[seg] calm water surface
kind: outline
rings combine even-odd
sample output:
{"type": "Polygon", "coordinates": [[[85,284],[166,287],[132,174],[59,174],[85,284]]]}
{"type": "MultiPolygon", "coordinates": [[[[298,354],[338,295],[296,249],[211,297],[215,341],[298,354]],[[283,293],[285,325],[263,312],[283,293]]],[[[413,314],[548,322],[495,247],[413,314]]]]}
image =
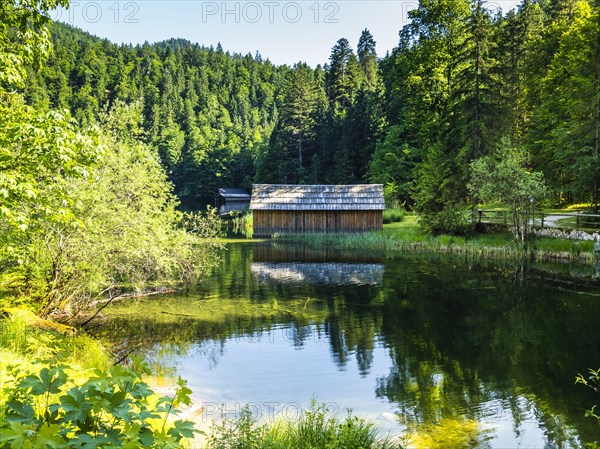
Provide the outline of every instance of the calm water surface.
{"type": "Polygon", "coordinates": [[[471,419],[481,424],[480,438],[469,447],[488,448],[580,448],[584,442],[600,439],[600,426],[583,415],[600,397],[573,382],[577,373],[600,365],[600,287],[590,274],[572,267],[524,267],[514,263],[475,262],[411,255],[388,261],[370,254],[342,254],[336,251],[310,251],[302,248],[258,243],[229,245],[218,270],[191,294],[170,297],[145,299],[132,304],[116,305],[110,310],[110,336],[127,350],[135,347],[154,365],[168,367],[188,380],[195,400],[204,404],[207,416],[217,416],[220,403],[231,414],[247,403],[259,418],[266,419],[277,413],[292,418],[314,398],[341,412],[348,408],[395,434],[409,433],[425,424],[448,426],[471,419]]]}

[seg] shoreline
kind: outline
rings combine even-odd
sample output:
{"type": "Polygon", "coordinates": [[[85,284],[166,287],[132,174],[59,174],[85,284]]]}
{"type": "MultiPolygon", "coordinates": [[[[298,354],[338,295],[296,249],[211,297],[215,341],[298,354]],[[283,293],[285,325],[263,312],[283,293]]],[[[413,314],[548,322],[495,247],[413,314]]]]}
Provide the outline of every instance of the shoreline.
{"type": "Polygon", "coordinates": [[[528,249],[516,243],[509,233],[479,233],[468,236],[434,235],[428,234],[421,230],[414,216],[407,216],[403,221],[384,225],[383,230],[359,234],[285,234],[273,236],[272,242],[303,244],[314,249],[334,247],[341,250],[366,251],[380,251],[386,257],[394,257],[404,252],[455,255],[476,258],[519,260],[525,260],[537,262],[580,263],[590,265],[600,260],[594,249],[594,241],[558,239],[539,237],[531,241],[528,249]]]}

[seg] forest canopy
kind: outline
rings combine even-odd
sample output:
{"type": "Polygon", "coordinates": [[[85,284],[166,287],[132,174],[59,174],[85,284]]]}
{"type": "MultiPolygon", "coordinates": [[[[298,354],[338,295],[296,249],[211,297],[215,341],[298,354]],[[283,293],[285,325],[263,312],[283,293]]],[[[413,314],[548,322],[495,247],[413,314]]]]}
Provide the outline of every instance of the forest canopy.
{"type": "MultiPolygon", "coordinates": [[[[417,211],[428,230],[461,232],[463,212],[482,200],[468,188],[474,162],[512,147],[521,153],[525,171],[542,176],[547,188],[543,201],[550,205],[583,202],[597,203],[600,136],[600,56],[599,3],[591,0],[524,0],[511,11],[496,10],[481,0],[427,0],[410,12],[410,22],[400,30],[398,46],[384,57],[376,54],[376,30],[364,30],[354,43],[343,37],[333,44],[328,62],[313,68],[302,62],[290,66],[276,66],[259,53],[243,55],[178,39],[143,45],[118,45],[58,22],[50,26],[52,52],[43,27],[31,45],[37,52],[20,51],[24,57],[4,71],[3,85],[10,83],[24,105],[39,115],[68,110],[78,131],[99,126],[102,117],[117,104],[130,105],[139,115],[138,139],[156,156],[184,210],[201,210],[214,203],[218,187],[251,187],[253,182],[280,183],[385,183],[389,205],[402,204],[417,211]]],[[[17,49],[5,40],[1,42],[4,66],[14,59],[17,49]]],[[[2,26],[17,30],[16,22],[4,21],[2,26]]]]}
{"type": "Polygon", "coordinates": [[[426,223],[478,200],[468,193],[471,162],[497,152],[501,144],[524,151],[529,169],[542,173],[549,187],[547,200],[551,203],[596,202],[598,186],[600,44],[599,3],[587,0],[524,0],[511,11],[495,10],[483,0],[423,1],[409,13],[410,22],[400,30],[398,47],[383,57],[376,55],[376,30],[364,30],[355,43],[343,37],[333,45],[328,62],[313,68],[301,62],[291,66],[276,66],[260,55],[242,55],[177,39],[135,46],[114,44],[63,24],[51,26],[54,51],[40,71],[28,60],[29,74],[22,95],[38,110],[67,108],[82,126],[92,124],[117,101],[140,104],[143,141],[157,153],[178,198],[186,209],[202,209],[213,203],[218,187],[250,187],[253,182],[302,183],[344,183],[377,182],[386,184],[392,200],[417,209],[426,223]]]}

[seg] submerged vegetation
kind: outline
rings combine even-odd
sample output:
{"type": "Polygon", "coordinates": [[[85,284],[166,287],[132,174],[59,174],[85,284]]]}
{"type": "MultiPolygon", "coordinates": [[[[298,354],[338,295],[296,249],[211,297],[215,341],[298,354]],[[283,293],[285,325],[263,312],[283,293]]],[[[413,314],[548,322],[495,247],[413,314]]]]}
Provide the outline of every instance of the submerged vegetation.
{"type": "Polygon", "coordinates": [[[430,449],[434,448],[455,449],[460,449],[477,447],[482,442],[482,437],[485,437],[485,432],[482,432],[481,425],[472,420],[461,420],[443,419],[438,425],[428,423],[420,426],[408,436],[411,446],[415,449],[430,449]]]}

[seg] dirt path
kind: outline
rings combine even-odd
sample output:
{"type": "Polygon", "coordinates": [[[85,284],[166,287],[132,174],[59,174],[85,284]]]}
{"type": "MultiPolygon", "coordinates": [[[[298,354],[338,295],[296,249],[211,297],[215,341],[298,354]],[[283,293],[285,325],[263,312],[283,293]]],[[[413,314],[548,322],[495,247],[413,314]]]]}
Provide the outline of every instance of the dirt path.
{"type": "MultiPolygon", "coordinates": [[[[549,227],[564,227],[558,222],[561,220],[571,218],[573,217],[569,215],[551,215],[549,216],[545,216],[544,219],[544,226],[549,227]]],[[[568,226],[569,228],[573,226],[568,226]]]]}

